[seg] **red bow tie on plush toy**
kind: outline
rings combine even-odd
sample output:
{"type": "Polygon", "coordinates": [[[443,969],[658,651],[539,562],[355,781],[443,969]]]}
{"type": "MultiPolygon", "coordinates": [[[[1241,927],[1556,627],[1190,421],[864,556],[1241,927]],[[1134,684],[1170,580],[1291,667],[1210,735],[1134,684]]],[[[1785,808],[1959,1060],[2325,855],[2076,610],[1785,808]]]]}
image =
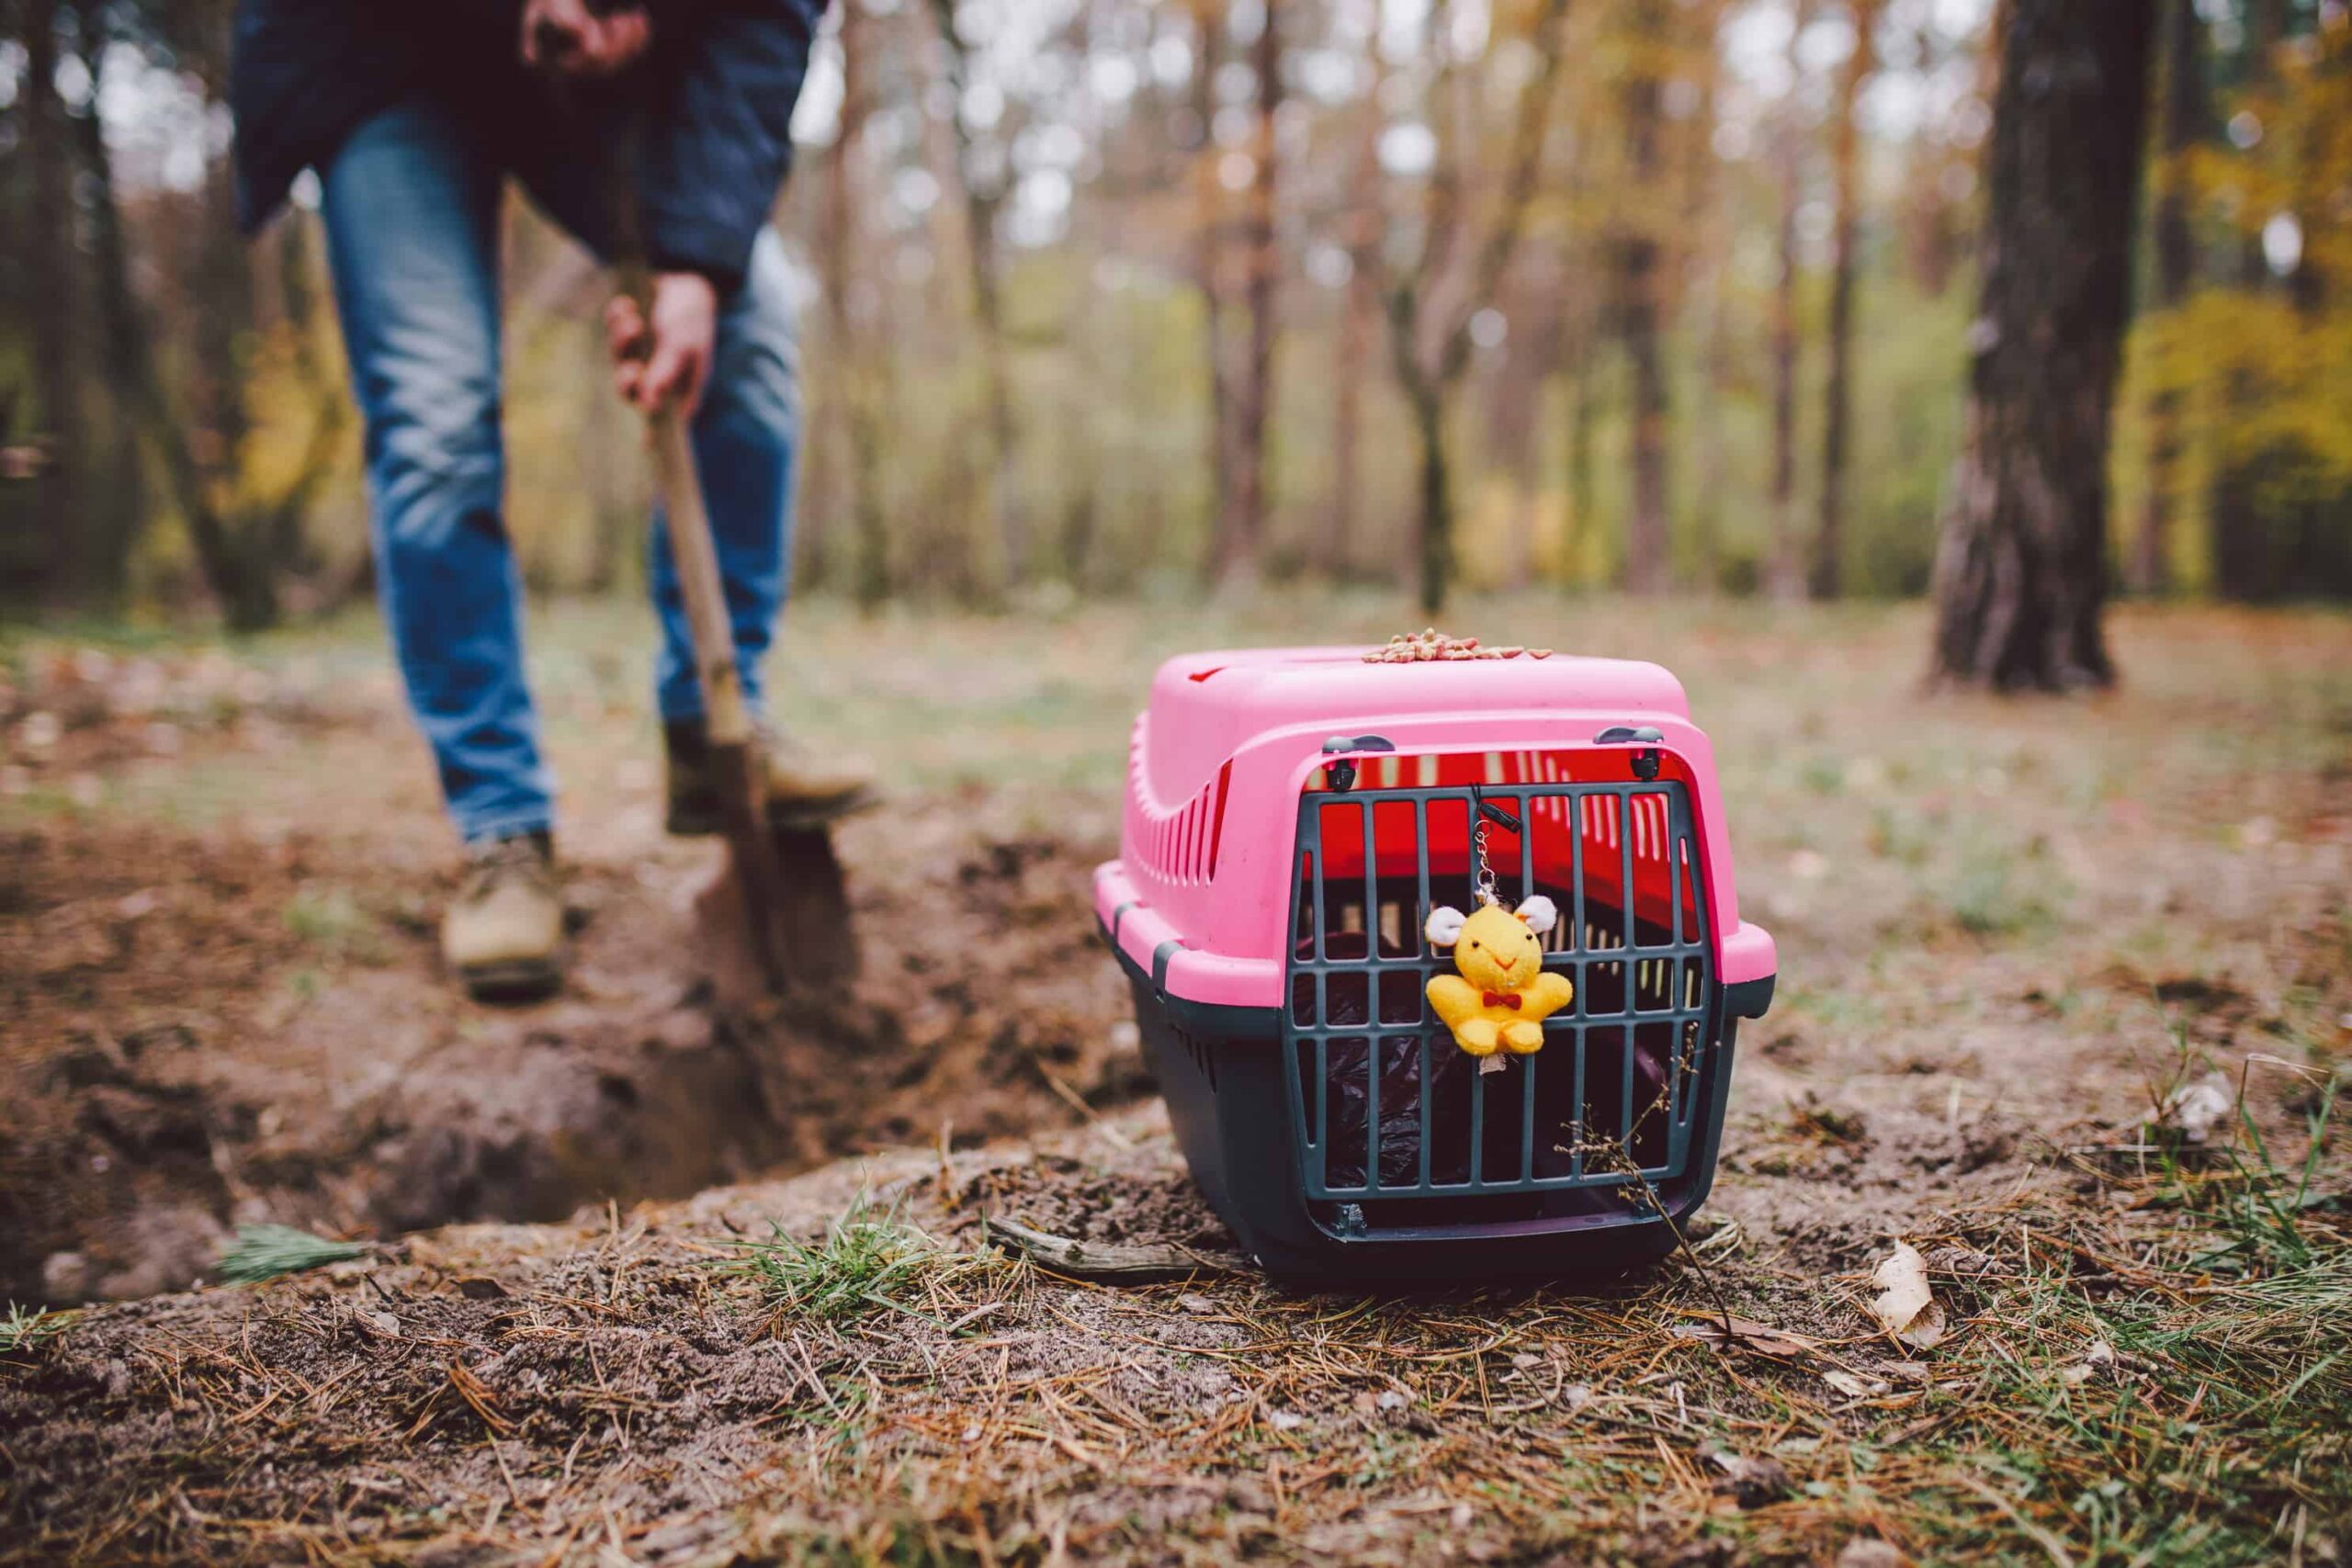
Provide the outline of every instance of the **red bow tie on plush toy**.
{"type": "Polygon", "coordinates": [[[1505,993],[1485,992],[1483,996],[1483,1005],[1487,1007],[1501,1007],[1516,1011],[1521,1005],[1521,997],[1520,993],[1505,993]]]}

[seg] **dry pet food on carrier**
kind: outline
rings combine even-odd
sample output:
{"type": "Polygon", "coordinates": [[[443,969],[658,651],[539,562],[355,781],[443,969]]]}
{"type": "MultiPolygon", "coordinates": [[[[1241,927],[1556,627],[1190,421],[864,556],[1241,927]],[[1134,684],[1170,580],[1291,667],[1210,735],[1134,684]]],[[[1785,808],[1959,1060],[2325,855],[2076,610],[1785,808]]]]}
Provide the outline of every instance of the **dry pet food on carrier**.
{"type": "Polygon", "coordinates": [[[1664,1249],[1711,1186],[1738,1020],[1762,1015],[1776,980],[1772,939],[1740,915],[1712,750],[1674,677],[1655,664],[1572,657],[1444,636],[1431,629],[1382,646],[1202,653],[1165,663],[1133,731],[1119,856],[1095,874],[1097,914],[1133,988],[1145,1047],[1195,1180],[1246,1248],[1272,1270],[1301,1277],[1558,1276],[1664,1249]]]}
{"type": "Polygon", "coordinates": [[[1477,637],[1455,639],[1430,627],[1419,634],[1396,634],[1387,644],[1361,655],[1366,663],[1400,663],[1516,659],[1523,654],[1537,660],[1548,659],[1554,650],[1547,649],[1529,649],[1515,645],[1482,648],[1477,637]]]}

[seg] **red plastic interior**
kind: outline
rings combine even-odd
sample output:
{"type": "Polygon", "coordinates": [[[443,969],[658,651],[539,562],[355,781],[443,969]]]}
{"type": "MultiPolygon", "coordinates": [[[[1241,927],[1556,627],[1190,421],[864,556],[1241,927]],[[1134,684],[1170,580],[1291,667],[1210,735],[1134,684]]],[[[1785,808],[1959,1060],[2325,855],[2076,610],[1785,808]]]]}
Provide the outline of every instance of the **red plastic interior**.
{"type": "MultiPolygon", "coordinates": [[[[1589,751],[1437,757],[1434,780],[1424,771],[1427,759],[1403,758],[1392,782],[1408,787],[1463,788],[1476,784],[1484,800],[1522,824],[1517,832],[1488,820],[1487,855],[1506,900],[1521,897],[1522,835],[1532,839],[1534,882],[1565,901],[1576,886],[1577,840],[1581,839],[1583,891],[1588,902],[1624,909],[1625,838],[1632,838],[1633,908],[1640,921],[1671,931],[1678,883],[1685,940],[1696,932],[1695,833],[1682,841],[1682,855],[1674,857],[1668,794],[1525,796],[1510,786],[1532,782],[1634,782],[1631,749],[1589,751]]],[[[1358,793],[1334,794],[1320,808],[1325,886],[1342,885],[1364,874],[1367,804],[1377,878],[1412,880],[1419,876],[1413,801],[1378,797],[1387,774],[1375,761],[1359,779],[1358,793]]],[[[1440,902],[1462,902],[1471,875],[1471,809],[1467,796],[1427,802],[1428,850],[1433,897],[1440,902]]],[[[1662,757],[1659,781],[1690,783],[1684,764],[1670,754],[1662,757]]]]}

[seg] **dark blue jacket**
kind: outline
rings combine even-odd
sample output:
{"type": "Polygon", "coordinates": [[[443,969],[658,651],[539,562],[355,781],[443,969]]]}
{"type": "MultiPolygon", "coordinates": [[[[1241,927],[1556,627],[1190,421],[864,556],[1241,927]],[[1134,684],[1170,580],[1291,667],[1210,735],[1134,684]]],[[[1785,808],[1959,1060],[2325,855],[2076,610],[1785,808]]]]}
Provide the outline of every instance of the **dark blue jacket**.
{"type": "Polygon", "coordinates": [[[601,254],[612,254],[615,218],[607,161],[631,142],[645,250],[657,268],[705,272],[725,288],[739,280],[790,162],[789,126],[825,0],[650,0],[654,45],[620,82],[594,86],[551,84],[523,69],[517,55],[522,0],[238,0],[231,98],[236,119],[240,220],[250,231],[268,219],[303,168],[327,164],[354,129],[396,103],[421,96],[439,96],[469,117],[489,154],[518,176],[550,216],[601,254]]]}

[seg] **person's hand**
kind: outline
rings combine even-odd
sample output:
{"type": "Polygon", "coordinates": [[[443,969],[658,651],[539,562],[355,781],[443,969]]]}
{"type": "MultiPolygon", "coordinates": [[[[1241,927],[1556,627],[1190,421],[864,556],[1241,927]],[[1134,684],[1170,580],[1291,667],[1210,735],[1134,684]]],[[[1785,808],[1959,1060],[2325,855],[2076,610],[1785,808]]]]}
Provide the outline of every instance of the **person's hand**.
{"type": "Polygon", "coordinates": [[[615,385],[624,399],[648,414],[673,402],[683,417],[691,418],[699,402],[715,348],[717,294],[709,279],[697,273],[673,272],[655,275],[650,325],[634,299],[623,294],[611,300],[605,316],[609,346],[615,364],[615,385]]]}
{"type": "Polygon", "coordinates": [[[605,78],[622,70],[642,54],[651,39],[650,19],[641,6],[632,6],[602,14],[591,7],[591,0],[527,0],[521,17],[520,55],[526,66],[579,78],[605,78]]]}

